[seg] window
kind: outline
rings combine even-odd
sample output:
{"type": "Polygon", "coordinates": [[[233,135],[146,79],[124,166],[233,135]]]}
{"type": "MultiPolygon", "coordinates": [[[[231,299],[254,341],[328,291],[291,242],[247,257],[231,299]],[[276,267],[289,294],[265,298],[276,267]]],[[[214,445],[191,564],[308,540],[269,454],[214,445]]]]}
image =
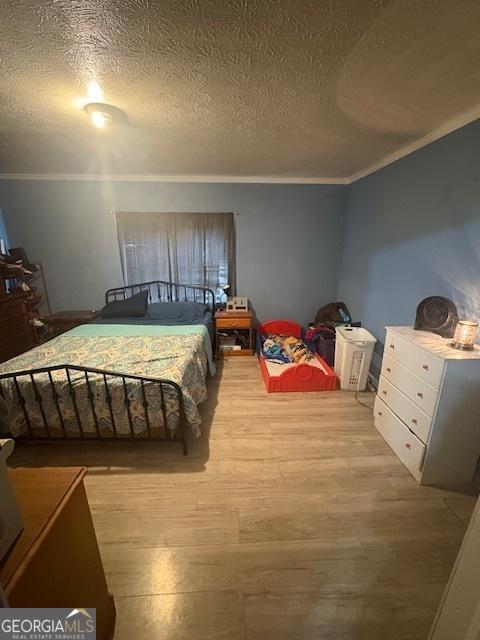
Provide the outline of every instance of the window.
{"type": "Polygon", "coordinates": [[[130,285],[155,280],[197,285],[210,288],[215,292],[218,301],[224,287],[230,283],[232,293],[235,291],[235,236],[234,217],[232,213],[123,213],[116,213],[120,253],[125,284],[130,285]]]}

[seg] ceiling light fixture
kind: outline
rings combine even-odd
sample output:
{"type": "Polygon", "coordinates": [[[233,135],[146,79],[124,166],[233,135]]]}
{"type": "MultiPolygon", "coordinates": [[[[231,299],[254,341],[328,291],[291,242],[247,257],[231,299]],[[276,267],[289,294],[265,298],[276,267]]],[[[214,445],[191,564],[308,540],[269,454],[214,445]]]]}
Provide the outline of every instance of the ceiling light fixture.
{"type": "Polygon", "coordinates": [[[98,128],[104,128],[106,124],[110,119],[110,117],[106,114],[102,112],[98,111],[94,111],[91,115],[91,119],[94,126],[98,128]]]}
{"type": "Polygon", "coordinates": [[[102,89],[99,84],[96,80],[91,80],[88,84],[88,94],[87,92],[88,99],[84,102],[102,102],[104,99],[104,94],[102,89]]]}
{"type": "Polygon", "coordinates": [[[93,124],[96,128],[103,129],[111,122],[122,122],[126,120],[126,116],[124,112],[116,107],[105,103],[96,103],[92,102],[85,105],[84,109],[90,118],[93,124]]]}

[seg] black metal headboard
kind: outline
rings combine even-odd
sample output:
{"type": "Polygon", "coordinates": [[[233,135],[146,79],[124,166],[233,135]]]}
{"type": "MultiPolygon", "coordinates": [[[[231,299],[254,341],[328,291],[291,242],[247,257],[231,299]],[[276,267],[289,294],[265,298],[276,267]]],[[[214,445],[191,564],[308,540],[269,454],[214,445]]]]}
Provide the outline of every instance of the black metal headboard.
{"type": "Polygon", "coordinates": [[[213,311],[215,306],[215,295],[213,290],[195,285],[190,285],[157,280],[109,289],[105,295],[106,303],[117,300],[122,300],[142,291],[148,290],[148,303],[174,301],[189,301],[200,302],[208,305],[209,309],[213,311]]]}

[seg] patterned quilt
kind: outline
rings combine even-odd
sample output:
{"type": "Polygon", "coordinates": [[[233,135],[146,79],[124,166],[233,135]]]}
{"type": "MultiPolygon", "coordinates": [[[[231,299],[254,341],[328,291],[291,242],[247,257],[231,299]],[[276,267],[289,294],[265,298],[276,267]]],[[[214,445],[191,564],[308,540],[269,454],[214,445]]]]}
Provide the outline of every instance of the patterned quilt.
{"type": "MultiPolygon", "coordinates": [[[[201,421],[197,405],[207,398],[206,377],[208,365],[204,340],[201,335],[80,337],[64,335],[50,341],[1,365],[0,374],[63,364],[70,364],[128,374],[172,381],[182,387],[186,418],[195,436],[199,436],[201,421]]],[[[114,414],[118,434],[129,434],[131,430],[125,398],[122,378],[106,377],[112,403],[108,404],[103,377],[99,374],[89,374],[90,392],[83,372],[72,371],[70,375],[74,392],[74,403],[65,371],[51,373],[57,396],[52,394],[47,373],[35,374],[35,386],[27,375],[18,378],[21,394],[25,397],[33,429],[44,429],[43,411],[48,424],[60,428],[59,407],[62,414],[66,431],[78,430],[77,410],[86,432],[93,432],[97,429],[111,429],[111,409],[114,414]],[[42,396],[42,404],[38,403],[35,398],[36,393],[42,396]]],[[[134,432],[139,433],[147,428],[143,394],[140,382],[126,378],[126,385],[129,399],[130,415],[134,432]]],[[[11,411],[10,428],[13,435],[24,433],[27,427],[22,408],[13,381],[7,379],[0,382],[11,411]]],[[[151,427],[164,429],[161,407],[162,400],[158,384],[146,382],[144,387],[151,427]]],[[[164,403],[168,429],[173,433],[178,426],[179,410],[175,392],[165,385],[164,403]]]]}

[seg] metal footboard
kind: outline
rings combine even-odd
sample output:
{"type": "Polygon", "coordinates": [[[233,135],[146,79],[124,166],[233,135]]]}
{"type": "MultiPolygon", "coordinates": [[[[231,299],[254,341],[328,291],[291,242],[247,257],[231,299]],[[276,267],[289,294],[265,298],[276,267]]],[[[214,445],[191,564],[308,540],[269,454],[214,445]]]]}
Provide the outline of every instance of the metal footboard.
{"type": "Polygon", "coordinates": [[[9,373],[0,375],[0,393],[9,406],[18,402],[16,409],[23,415],[25,433],[19,437],[31,440],[128,440],[177,441],[181,442],[184,455],[188,453],[186,437],[186,419],[183,395],[180,386],[173,381],[125,374],[107,370],[70,365],[58,365],[9,373]],[[79,393],[84,393],[84,406],[79,405],[79,393]],[[176,421],[172,429],[172,414],[176,421]],[[172,412],[172,398],[176,404],[172,412]],[[58,372],[64,372],[64,376],[58,377],[58,372]],[[132,401],[132,395],[136,396],[136,402],[132,401]],[[153,398],[156,408],[151,407],[153,398]],[[116,405],[113,400],[114,394],[117,400],[116,405]],[[67,414],[66,403],[70,408],[67,414]],[[98,416],[101,408],[102,417],[98,416]],[[168,412],[167,400],[170,408],[168,412]]]}

